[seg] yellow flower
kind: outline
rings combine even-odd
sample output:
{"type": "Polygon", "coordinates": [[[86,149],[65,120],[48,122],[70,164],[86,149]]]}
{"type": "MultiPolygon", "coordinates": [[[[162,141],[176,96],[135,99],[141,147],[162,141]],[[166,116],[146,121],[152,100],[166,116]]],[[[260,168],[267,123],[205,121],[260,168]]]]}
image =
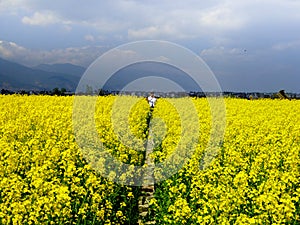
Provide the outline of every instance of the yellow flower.
{"type": "Polygon", "coordinates": [[[132,192],[128,192],[127,196],[130,197],[134,197],[133,193],[132,192]]]}

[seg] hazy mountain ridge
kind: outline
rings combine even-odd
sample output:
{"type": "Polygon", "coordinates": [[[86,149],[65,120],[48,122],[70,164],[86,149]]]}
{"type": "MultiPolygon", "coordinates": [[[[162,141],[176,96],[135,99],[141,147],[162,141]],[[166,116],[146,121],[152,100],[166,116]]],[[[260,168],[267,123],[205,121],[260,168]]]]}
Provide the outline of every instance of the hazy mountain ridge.
{"type": "Polygon", "coordinates": [[[74,91],[77,86],[81,76],[84,72],[85,68],[78,66],[70,64],[52,64],[54,65],[43,64],[32,68],[13,62],[0,58],[0,89],[19,90],[51,90],[54,88],[65,88],[70,91],[74,91]]]}
{"type": "Polygon", "coordinates": [[[67,74],[80,77],[83,75],[86,69],[86,68],[68,63],[63,63],[65,64],[41,64],[32,68],[34,69],[41,70],[48,72],[52,72],[57,73],[67,74]]]}

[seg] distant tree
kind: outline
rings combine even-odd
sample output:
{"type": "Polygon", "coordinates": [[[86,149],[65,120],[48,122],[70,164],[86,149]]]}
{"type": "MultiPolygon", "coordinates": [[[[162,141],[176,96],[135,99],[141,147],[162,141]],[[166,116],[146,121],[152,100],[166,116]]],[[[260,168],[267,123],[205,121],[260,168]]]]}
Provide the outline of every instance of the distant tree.
{"type": "Polygon", "coordinates": [[[49,95],[50,94],[49,91],[45,90],[43,90],[38,93],[41,95],[49,95]]]}
{"type": "Polygon", "coordinates": [[[24,95],[28,95],[28,92],[24,90],[21,90],[19,93],[19,94],[24,95]]]}
{"type": "Polygon", "coordinates": [[[59,88],[55,87],[52,91],[52,95],[60,95],[60,91],[59,88]]]}
{"type": "Polygon", "coordinates": [[[14,94],[15,92],[5,89],[2,89],[0,93],[3,94],[14,94]]]}
{"type": "Polygon", "coordinates": [[[66,91],[67,92],[66,88],[61,88],[60,93],[61,91],[60,95],[65,95],[66,91]]]}
{"type": "Polygon", "coordinates": [[[278,93],[279,98],[283,99],[287,99],[291,100],[286,94],[284,90],[280,90],[278,93]]]}
{"type": "Polygon", "coordinates": [[[52,94],[51,92],[52,95],[56,95],[60,96],[65,95],[67,91],[66,88],[62,88],[60,89],[56,87],[52,90],[52,94]]]}
{"type": "Polygon", "coordinates": [[[107,92],[108,91],[102,90],[104,89],[99,89],[98,94],[100,96],[105,96],[107,92]]]}

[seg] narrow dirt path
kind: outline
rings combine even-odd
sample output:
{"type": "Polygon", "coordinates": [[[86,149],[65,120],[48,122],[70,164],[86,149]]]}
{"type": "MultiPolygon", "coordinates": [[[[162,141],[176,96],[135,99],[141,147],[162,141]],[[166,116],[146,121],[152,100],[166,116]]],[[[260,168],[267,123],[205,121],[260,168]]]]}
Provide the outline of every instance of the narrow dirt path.
{"type": "Polygon", "coordinates": [[[154,146],[154,142],[152,138],[152,134],[151,123],[152,113],[153,109],[151,109],[149,113],[150,113],[148,124],[148,137],[145,148],[146,149],[145,158],[145,164],[147,165],[148,169],[146,174],[144,174],[144,183],[145,185],[141,187],[141,194],[139,200],[139,220],[138,224],[142,225],[143,224],[155,224],[155,221],[148,216],[149,212],[149,204],[150,200],[154,197],[154,190],[155,192],[154,183],[154,176],[153,174],[155,165],[153,160],[151,159],[150,154],[152,153],[154,146]]]}

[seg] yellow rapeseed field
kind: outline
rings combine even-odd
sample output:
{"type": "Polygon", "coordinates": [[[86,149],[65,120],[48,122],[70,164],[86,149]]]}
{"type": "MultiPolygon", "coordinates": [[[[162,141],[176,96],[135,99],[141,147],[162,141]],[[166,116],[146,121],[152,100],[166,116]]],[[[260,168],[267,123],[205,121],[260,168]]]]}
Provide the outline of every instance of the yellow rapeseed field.
{"type": "MultiPolygon", "coordinates": [[[[220,143],[218,154],[209,167],[204,170],[200,170],[203,163],[202,159],[210,129],[209,114],[209,106],[203,99],[194,101],[199,113],[201,131],[198,148],[189,163],[175,175],[163,182],[156,184],[155,197],[152,201],[152,214],[158,224],[275,224],[300,224],[300,113],[300,102],[284,100],[259,100],[253,101],[238,99],[225,99],[226,107],[226,129],[223,141],[220,143]]],[[[163,103],[157,105],[156,111],[170,111],[163,103]]],[[[166,117],[173,121],[174,117],[170,114],[166,117]]],[[[163,152],[161,157],[168,154],[163,152]]]]}
{"type": "MultiPolygon", "coordinates": [[[[259,100],[225,99],[226,109],[226,127],[223,140],[218,143],[218,153],[212,162],[206,163],[204,157],[212,126],[209,104],[205,99],[191,99],[195,107],[199,126],[198,133],[188,133],[196,129],[187,122],[192,117],[188,113],[187,98],[173,99],[159,99],[151,115],[149,107],[145,99],[126,96],[107,96],[97,98],[97,105],[91,118],[95,121],[98,137],[112,156],[119,161],[131,165],[144,166],[144,146],[149,134],[148,130],[150,115],[155,123],[152,136],[155,145],[151,156],[156,163],[162,163],[170,157],[178,144],[182,150],[174,159],[186,156],[192,158],[183,167],[170,177],[155,184],[154,198],[150,202],[149,215],[159,224],[300,224],[300,101],[276,100],[259,100]],[[119,108],[112,108],[114,101],[118,100],[119,108]],[[194,148],[193,155],[189,155],[189,148],[194,148]]],[[[138,220],[138,199],[141,193],[140,187],[128,186],[112,182],[104,173],[114,178],[110,162],[100,159],[96,162],[92,151],[82,151],[74,133],[74,121],[72,117],[74,97],[42,96],[0,95],[0,224],[136,224],[138,220]],[[92,156],[86,156],[90,152],[92,156]]],[[[87,102],[94,97],[76,96],[87,102]]],[[[84,127],[89,124],[80,124],[79,116],[75,122],[84,127]]],[[[158,172],[157,180],[162,176],[158,172]]]]}

